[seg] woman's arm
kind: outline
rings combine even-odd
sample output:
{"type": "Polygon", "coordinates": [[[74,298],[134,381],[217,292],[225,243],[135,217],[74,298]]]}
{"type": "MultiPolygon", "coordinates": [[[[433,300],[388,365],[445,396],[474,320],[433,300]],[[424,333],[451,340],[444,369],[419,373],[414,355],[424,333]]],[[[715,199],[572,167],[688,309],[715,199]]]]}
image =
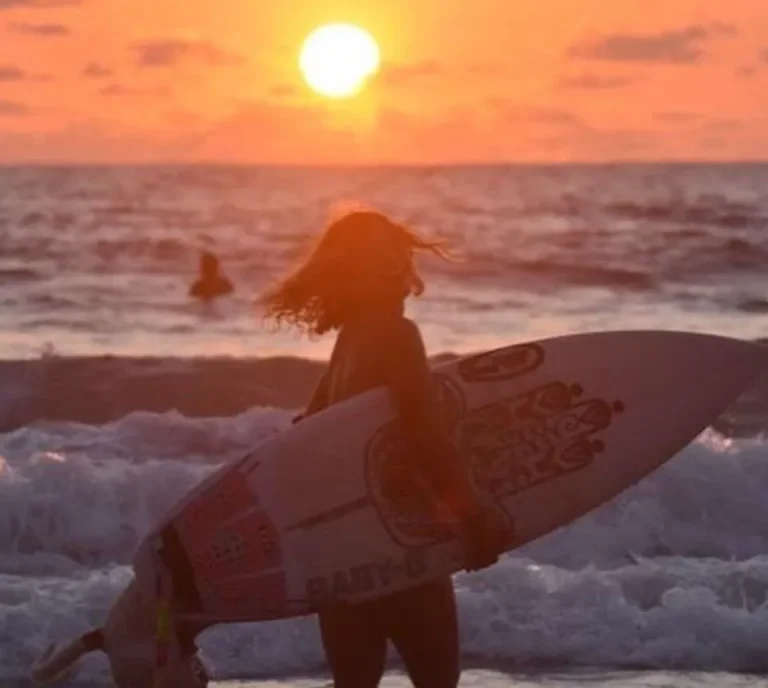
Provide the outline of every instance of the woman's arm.
{"type": "Polygon", "coordinates": [[[480,568],[496,562],[498,550],[494,549],[500,535],[490,531],[488,521],[479,506],[470,479],[467,466],[449,436],[443,420],[435,381],[429,366],[424,345],[417,326],[407,319],[401,319],[393,325],[390,338],[386,339],[383,357],[386,362],[388,386],[393,403],[398,412],[402,430],[412,460],[419,463],[424,473],[444,500],[464,522],[467,528],[469,567],[480,568]]]}
{"type": "Polygon", "coordinates": [[[384,356],[386,360],[388,387],[392,401],[398,413],[402,431],[412,460],[418,463],[433,485],[450,504],[459,515],[470,511],[474,500],[466,467],[454,445],[450,440],[442,419],[436,384],[429,366],[424,345],[417,326],[407,319],[401,319],[392,327],[392,336],[386,340],[384,356]]]}
{"type": "Polygon", "coordinates": [[[329,372],[325,372],[318,383],[311,399],[305,411],[291,419],[294,424],[306,417],[323,409],[328,405],[329,397],[329,372]]]}

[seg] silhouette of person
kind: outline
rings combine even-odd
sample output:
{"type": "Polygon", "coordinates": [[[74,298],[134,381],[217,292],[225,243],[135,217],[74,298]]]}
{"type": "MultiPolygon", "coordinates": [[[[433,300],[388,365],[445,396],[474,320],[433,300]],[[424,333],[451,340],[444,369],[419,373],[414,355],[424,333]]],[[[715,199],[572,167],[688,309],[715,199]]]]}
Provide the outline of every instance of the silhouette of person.
{"type": "MultiPolygon", "coordinates": [[[[266,314],[278,323],[293,324],[314,335],[336,330],[337,337],[328,368],[304,414],[295,421],[373,388],[385,385],[399,415],[415,480],[428,481],[463,524],[468,569],[482,568],[496,562],[500,535],[488,513],[478,506],[466,469],[444,429],[435,386],[418,326],[403,315],[407,296],[420,294],[425,287],[411,260],[415,251],[428,251],[447,258],[439,242],[426,241],[412,231],[375,212],[354,212],[330,224],[308,261],[265,296],[266,314]]],[[[456,688],[461,670],[456,603],[451,579],[448,575],[368,602],[327,606],[318,614],[322,639],[336,688],[376,688],[383,674],[388,640],[393,642],[405,664],[411,680],[417,688],[456,688]]]]}
{"type": "Polygon", "coordinates": [[[216,298],[232,293],[234,289],[232,282],[221,272],[220,263],[216,255],[206,250],[201,256],[199,266],[199,277],[189,289],[189,295],[204,301],[210,301],[216,298]]]}
{"type": "MultiPolygon", "coordinates": [[[[354,212],[329,225],[308,261],[264,298],[268,317],[299,326],[314,335],[336,330],[337,337],[331,361],[310,402],[305,416],[376,387],[386,386],[399,416],[406,451],[417,481],[430,483],[441,502],[457,515],[465,544],[465,568],[478,569],[496,562],[501,543],[499,524],[477,501],[465,467],[442,425],[443,416],[418,326],[403,315],[406,297],[422,293],[424,286],[413,265],[413,252],[425,250],[447,258],[439,242],[426,241],[410,230],[375,212],[354,212]]],[[[384,671],[388,640],[394,643],[416,688],[456,688],[461,670],[456,602],[451,578],[447,576],[366,602],[326,606],[319,614],[321,637],[337,688],[377,688],[384,671]]],[[[206,688],[209,679],[194,640],[209,623],[178,623],[163,630],[169,635],[160,653],[156,635],[161,627],[156,594],[150,582],[134,579],[116,601],[104,626],[44,653],[32,671],[38,681],[52,681],[88,652],[103,651],[108,657],[113,678],[119,688],[160,685],[170,688],[206,688]]],[[[200,261],[206,285],[222,280],[214,255],[200,261]]],[[[202,294],[223,293],[220,288],[202,290],[202,294]]]]}

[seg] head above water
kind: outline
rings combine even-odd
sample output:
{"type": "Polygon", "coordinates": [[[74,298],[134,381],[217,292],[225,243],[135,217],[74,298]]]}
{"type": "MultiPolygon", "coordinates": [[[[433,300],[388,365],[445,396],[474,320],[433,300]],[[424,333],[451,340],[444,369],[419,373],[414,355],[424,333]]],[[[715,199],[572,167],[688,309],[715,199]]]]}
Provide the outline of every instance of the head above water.
{"type": "Polygon", "coordinates": [[[265,296],[266,315],[280,324],[286,323],[297,326],[312,334],[321,334],[340,327],[359,315],[400,308],[408,296],[422,294],[425,285],[415,270],[413,258],[416,251],[428,251],[443,258],[448,258],[441,241],[428,241],[404,226],[394,222],[381,213],[370,211],[356,211],[346,215],[328,225],[313,251],[303,264],[265,296]]]}

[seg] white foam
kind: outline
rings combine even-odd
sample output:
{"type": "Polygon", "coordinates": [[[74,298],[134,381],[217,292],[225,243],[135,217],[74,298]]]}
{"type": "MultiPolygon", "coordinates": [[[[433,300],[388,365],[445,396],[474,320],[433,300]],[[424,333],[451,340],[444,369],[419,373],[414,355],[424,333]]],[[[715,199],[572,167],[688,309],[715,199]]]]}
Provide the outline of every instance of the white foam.
{"type": "MultiPolygon", "coordinates": [[[[768,503],[763,490],[768,481],[768,443],[761,440],[725,440],[707,432],[671,462],[609,504],[561,530],[517,552],[486,572],[457,576],[463,653],[492,666],[507,662],[747,670],[767,667],[768,623],[768,503]]],[[[0,437],[0,616],[0,678],[21,677],[47,642],[84,631],[103,622],[110,604],[131,577],[126,564],[139,537],[171,503],[225,459],[230,459],[289,422],[290,413],[261,409],[228,419],[189,420],[176,415],[133,414],[114,424],[99,427],[67,423],[37,424],[0,437]]],[[[307,673],[323,666],[323,655],[313,618],[213,628],[201,637],[202,648],[220,677],[307,673]]],[[[105,660],[94,655],[84,663],[81,678],[106,678],[105,660]]]]}
{"type": "Polygon", "coordinates": [[[43,423],[25,427],[0,438],[0,555],[0,571],[18,570],[27,556],[43,554],[63,556],[75,563],[90,565],[128,562],[141,536],[175,501],[219,465],[238,456],[289,422],[290,413],[259,409],[232,418],[191,420],[175,414],[135,413],[118,422],[101,427],[71,423],[43,423]]]}
{"type": "MultiPolygon", "coordinates": [[[[765,648],[768,641],[768,556],[741,562],[673,558],[649,560],[604,572],[594,566],[573,572],[549,565],[539,565],[527,558],[509,557],[489,571],[456,577],[460,608],[463,655],[489,666],[551,664],[598,665],[674,669],[765,670],[765,648]]],[[[128,567],[117,567],[64,578],[0,577],[0,677],[21,677],[48,639],[72,636],[100,623],[111,601],[131,577],[128,567]]],[[[200,637],[202,652],[218,678],[252,677],[311,673],[323,667],[323,656],[316,624],[312,617],[259,624],[244,624],[215,627],[200,637]]],[[[104,657],[90,656],[79,673],[82,679],[104,680],[107,675],[104,657]]]]}

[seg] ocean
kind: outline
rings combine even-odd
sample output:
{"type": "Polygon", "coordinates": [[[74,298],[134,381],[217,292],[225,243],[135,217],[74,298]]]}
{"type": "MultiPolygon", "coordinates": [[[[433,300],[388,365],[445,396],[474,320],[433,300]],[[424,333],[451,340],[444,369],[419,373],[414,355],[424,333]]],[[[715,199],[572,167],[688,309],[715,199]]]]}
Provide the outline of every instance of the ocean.
{"type": "MultiPolygon", "coordinates": [[[[425,258],[419,263],[428,291],[409,306],[435,359],[556,334],[611,329],[683,329],[760,340],[768,335],[768,165],[475,166],[426,168],[126,167],[0,168],[0,629],[0,687],[22,685],[33,660],[47,643],[101,624],[113,599],[130,578],[129,557],[145,531],[174,501],[210,472],[286,426],[307,398],[333,340],[310,341],[266,326],[255,302],[262,290],[300,258],[328,217],[356,204],[377,208],[427,234],[449,240],[457,262],[425,258]],[[237,290],[231,298],[203,307],[186,296],[203,249],[215,250],[237,290]]],[[[660,470],[579,521],[508,555],[490,570],[457,576],[466,686],[498,687],[766,685],[768,665],[768,379],[758,381],[723,416],[660,470]]],[[[262,624],[217,627],[200,636],[203,653],[221,685],[320,687],[329,683],[314,619],[308,618],[262,624]]],[[[70,684],[109,686],[106,660],[88,656],[70,684]]],[[[405,686],[394,656],[386,687],[405,686]]]]}

